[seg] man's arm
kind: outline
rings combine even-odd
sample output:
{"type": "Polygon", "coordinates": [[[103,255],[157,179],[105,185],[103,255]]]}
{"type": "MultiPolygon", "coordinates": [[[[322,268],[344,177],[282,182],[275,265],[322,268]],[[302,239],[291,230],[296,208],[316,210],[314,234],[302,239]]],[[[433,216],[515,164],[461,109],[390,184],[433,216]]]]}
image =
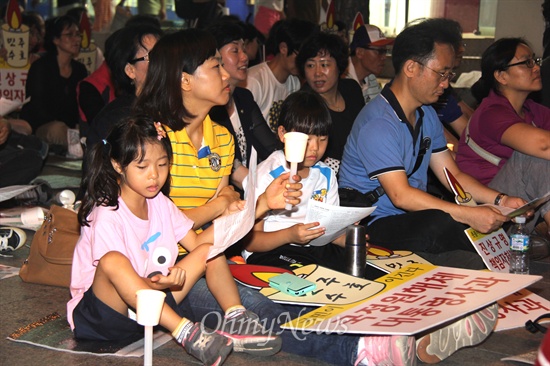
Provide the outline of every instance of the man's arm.
{"type": "MultiPolygon", "coordinates": [[[[493,231],[500,227],[508,219],[495,208],[487,206],[470,207],[466,206],[462,206],[442,200],[428,193],[410,186],[405,171],[394,171],[377,176],[379,181],[389,198],[395,206],[405,211],[415,211],[429,209],[438,209],[448,213],[457,221],[466,224],[479,231],[485,233],[493,231]]],[[[433,154],[430,161],[430,166],[438,178],[447,186],[443,171],[443,168],[447,163],[453,176],[456,171],[459,176],[454,175],[468,191],[469,185],[462,183],[458,169],[448,151],[436,154],[433,154]]],[[[474,184],[473,187],[476,188],[476,195],[479,193],[484,200],[481,202],[487,202],[492,198],[494,200],[499,193],[486,187],[483,189],[474,184]]],[[[470,177],[468,184],[474,179],[470,177]]],[[[476,181],[478,185],[482,186],[480,183],[476,181]]],[[[474,192],[471,192],[475,199],[474,192]]]]}

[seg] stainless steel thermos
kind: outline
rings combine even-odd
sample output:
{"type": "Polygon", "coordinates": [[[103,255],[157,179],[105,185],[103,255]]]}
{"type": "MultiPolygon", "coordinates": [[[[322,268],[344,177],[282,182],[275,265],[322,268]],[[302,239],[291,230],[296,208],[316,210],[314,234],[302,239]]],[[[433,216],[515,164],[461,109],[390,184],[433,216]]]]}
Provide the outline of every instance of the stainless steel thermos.
{"type": "Polygon", "coordinates": [[[345,250],[346,260],[346,273],[358,277],[364,278],[366,269],[366,255],[367,253],[366,246],[365,227],[361,225],[349,225],[346,230],[345,250]]]}

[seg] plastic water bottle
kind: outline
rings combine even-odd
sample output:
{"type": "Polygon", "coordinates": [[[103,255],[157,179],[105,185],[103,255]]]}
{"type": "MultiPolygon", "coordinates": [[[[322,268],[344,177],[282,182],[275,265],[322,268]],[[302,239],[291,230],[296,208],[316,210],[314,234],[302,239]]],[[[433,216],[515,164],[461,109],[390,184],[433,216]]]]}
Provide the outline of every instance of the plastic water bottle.
{"type": "Polygon", "coordinates": [[[529,256],[530,238],[525,226],[526,218],[520,216],[516,217],[516,221],[510,233],[510,252],[511,256],[510,263],[510,273],[519,274],[529,274],[529,256]]]}
{"type": "Polygon", "coordinates": [[[346,267],[346,273],[356,277],[364,278],[366,273],[366,246],[365,227],[361,225],[351,225],[347,227],[345,245],[346,267]]]}

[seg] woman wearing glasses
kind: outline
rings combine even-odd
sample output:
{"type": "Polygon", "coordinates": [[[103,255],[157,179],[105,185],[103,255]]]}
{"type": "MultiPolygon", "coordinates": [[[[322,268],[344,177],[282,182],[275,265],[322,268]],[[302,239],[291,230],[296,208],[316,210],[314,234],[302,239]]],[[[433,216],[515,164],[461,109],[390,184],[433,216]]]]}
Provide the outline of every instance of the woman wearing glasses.
{"type": "MultiPolygon", "coordinates": [[[[503,38],[492,44],[483,54],[481,63],[482,77],[471,89],[475,97],[483,100],[472,116],[468,126],[461,137],[457,161],[459,168],[496,190],[528,200],[541,196],[550,191],[550,109],[536,103],[527,97],[531,92],[541,90],[540,58],[536,58],[527,42],[520,38],[503,38]]],[[[550,225],[550,202],[537,211],[543,218],[550,225]]],[[[535,219],[530,221],[530,229],[535,225],[538,218],[535,214],[535,219]]]]}
{"type": "Polygon", "coordinates": [[[78,121],[78,111],[76,89],[78,82],[87,76],[87,71],[84,65],[73,59],[78,55],[80,50],[81,36],[78,25],[74,19],[68,16],[63,16],[47,20],[44,44],[47,53],[31,65],[26,82],[26,97],[32,99],[23,107],[21,118],[29,122],[35,134],[50,145],[59,145],[62,151],[68,147],[67,128],[76,128],[78,121]]]}
{"type": "Polygon", "coordinates": [[[161,29],[155,26],[146,24],[139,24],[122,28],[113,33],[109,38],[113,44],[111,54],[106,59],[107,66],[110,70],[113,83],[115,87],[115,99],[100,110],[93,120],[89,124],[87,143],[88,150],[107,136],[110,129],[116,122],[130,114],[132,104],[141,91],[148,69],[148,56],[153,47],[162,35],[161,29]]]}

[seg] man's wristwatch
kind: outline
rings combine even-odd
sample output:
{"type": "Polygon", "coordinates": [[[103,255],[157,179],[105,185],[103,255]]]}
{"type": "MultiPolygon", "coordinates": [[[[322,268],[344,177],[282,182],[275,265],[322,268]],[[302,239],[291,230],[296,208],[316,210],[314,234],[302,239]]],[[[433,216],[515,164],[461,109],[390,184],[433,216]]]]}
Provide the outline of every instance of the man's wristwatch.
{"type": "Polygon", "coordinates": [[[496,197],[494,201],[494,204],[498,206],[502,201],[504,196],[508,196],[504,193],[499,193],[496,197]]]}

